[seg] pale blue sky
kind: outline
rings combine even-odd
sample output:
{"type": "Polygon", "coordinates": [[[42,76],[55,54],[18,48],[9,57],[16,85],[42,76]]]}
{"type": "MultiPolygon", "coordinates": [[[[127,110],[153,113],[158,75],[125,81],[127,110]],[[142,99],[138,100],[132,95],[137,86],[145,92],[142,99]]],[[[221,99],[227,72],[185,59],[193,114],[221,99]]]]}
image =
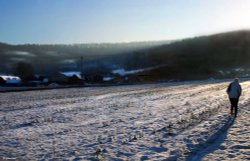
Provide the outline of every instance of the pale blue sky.
{"type": "Polygon", "coordinates": [[[53,43],[70,43],[113,42],[145,41],[152,40],[170,40],[190,37],[234,30],[245,29],[250,29],[250,0],[0,0],[0,42],[4,42],[13,44],[36,43],[44,44],[53,43]]]}

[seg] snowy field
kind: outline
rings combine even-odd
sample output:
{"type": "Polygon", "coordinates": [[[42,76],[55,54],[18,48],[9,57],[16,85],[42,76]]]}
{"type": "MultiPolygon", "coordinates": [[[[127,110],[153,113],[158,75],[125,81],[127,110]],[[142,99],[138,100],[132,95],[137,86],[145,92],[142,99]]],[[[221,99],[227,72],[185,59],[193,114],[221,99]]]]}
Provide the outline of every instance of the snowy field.
{"type": "Polygon", "coordinates": [[[243,90],[243,95],[240,100],[240,109],[238,118],[234,120],[229,114],[229,102],[225,91],[229,82],[224,80],[219,82],[189,82],[107,87],[96,87],[61,89],[4,93],[0,93],[0,160],[70,160],[176,160],[207,160],[250,159],[250,139],[249,135],[250,115],[249,103],[250,93],[250,81],[241,82],[243,90]],[[232,148],[238,149],[236,155],[232,148]]]}

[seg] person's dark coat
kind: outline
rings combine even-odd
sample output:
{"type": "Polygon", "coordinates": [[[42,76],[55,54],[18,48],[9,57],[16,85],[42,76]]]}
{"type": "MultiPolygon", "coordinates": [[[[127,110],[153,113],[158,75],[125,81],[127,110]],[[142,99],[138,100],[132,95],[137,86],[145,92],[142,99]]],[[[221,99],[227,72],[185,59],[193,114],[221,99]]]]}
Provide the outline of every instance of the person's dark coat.
{"type": "Polygon", "coordinates": [[[227,91],[229,98],[239,98],[241,96],[242,90],[240,84],[239,85],[238,80],[235,79],[232,83],[230,83],[227,89],[227,91]]]}

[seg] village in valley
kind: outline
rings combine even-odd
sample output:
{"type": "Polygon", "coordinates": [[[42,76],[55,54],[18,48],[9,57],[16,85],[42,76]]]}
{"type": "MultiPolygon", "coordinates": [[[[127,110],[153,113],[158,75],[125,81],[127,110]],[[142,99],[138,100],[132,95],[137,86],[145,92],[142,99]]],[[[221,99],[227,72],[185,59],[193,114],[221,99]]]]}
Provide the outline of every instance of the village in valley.
{"type": "Polygon", "coordinates": [[[73,85],[73,86],[77,85],[79,86],[90,85],[94,85],[121,84],[125,84],[138,83],[142,81],[145,76],[146,75],[138,75],[140,74],[135,75],[135,74],[140,71],[137,70],[133,71],[126,71],[123,69],[119,69],[113,71],[109,74],[105,76],[96,74],[91,75],[87,75],[81,74],[83,73],[79,71],[57,72],[50,76],[39,75],[35,75],[29,80],[22,79],[20,76],[18,76],[11,74],[0,74],[0,86],[5,87],[22,87],[26,86],[31,87],[53,87],[62,86],[60,87],[73,85]]]}
{"type": "Polygon", "coordinates": [[[176,82],[190,80],[220,79],[238,77],[250,77],[250,67],[248,59],[250,57],[247,52],[249,47],[244,44],[249,44],[250,31],[244,30],[235,31],[205,36],[196,37],[188,39],[183,39],[172,41],[151,41],[123,43],[107,43],[56,45],[42,45],[36,44],[14,45],[4,43],[0,43],[0,54],[2,54],[0,62],[0,84],[1,88],[10,87],[45,87],[68,86],[111,85],[147,83],[168,82],[176,82]],[[202,50],[207,47],[210,50],[202,50]],[[225,47],[221,47],[222,43],[225,47]]]}

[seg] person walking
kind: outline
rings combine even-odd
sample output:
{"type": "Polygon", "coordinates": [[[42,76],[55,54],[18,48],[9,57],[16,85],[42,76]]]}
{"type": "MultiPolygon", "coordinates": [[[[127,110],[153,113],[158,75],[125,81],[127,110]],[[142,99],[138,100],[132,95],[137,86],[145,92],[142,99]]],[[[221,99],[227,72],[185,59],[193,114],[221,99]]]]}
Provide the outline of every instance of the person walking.
{"type": "Polygon", "coordinates": [[[227,94],[228,94],[231,105],[231,114],[232,116],[234,111],[234,115],[235,117],[237,116],[238,108],[238,102],[241,95],[242,91],[241,85],[239,83],[239,79],[237,78],[235,78],[233,82],[230,83],[227,89],[227,94]]]}

